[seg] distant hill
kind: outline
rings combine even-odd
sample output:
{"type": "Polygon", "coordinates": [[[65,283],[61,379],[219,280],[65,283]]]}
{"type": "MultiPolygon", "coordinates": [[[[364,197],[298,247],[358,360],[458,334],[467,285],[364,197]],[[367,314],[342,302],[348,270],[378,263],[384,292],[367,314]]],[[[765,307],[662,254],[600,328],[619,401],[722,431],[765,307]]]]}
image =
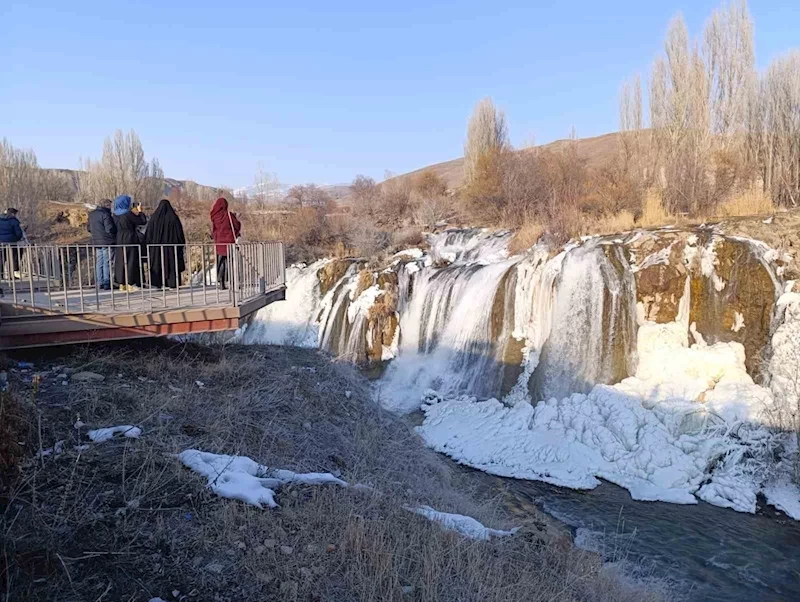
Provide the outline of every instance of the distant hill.
{"type": "MultiPolygon", "coordinates": [[[[594,168],[607,164],[619,150],[619,132],[614,132],[599,136],[575,140],[576,147],[578,156],[587,162],[587,166],[594,168]]],[[[413,171],[395,176],[385,182],[411,179],[428,170],[432,171],[446,182],[448,189],[455,190],[461,187],[464,183],[464,158],[455,159],[423,167],[413,171]]],[[[543,145],[522,149],[516,152],[530,152],[534,150],[544,150],[557,151],[565,149],[572,140],[562,139],[543,145]]],[[[339,186],[341,196],[337,200],[342,204],[346,205],[353,201],[350,197],[349,186],[339,186]]]]}
{"type": "MultiPolygon", "coordinates": [[[[578,156],[586,161],[589,167],[600,167],[612,159],[618,151],[619,133],[615,132],[599,136],[575,140],[578,156]]],[[[431,165],[403,174],[395,176],[386,181],[410,179],[427,170],[431,170],[443,179],[451,191],[460,188],[464,182],[464,158],[455,159],[431,165]]],[[[173,190],[178,189],[184,192],[192,191],[195,196],[205,200],[216,198],[221,188],[198,184],[194,181],[165,178],[164,196],[168,196],[173,190]]],[[[327,191],[334,200],[343,205],[348,205],[351,200],[350,184],[319,185],[319,187],[327,191]]],[[[556,151],[564,149],[571,141],[567,139],[561,139],[541,146],[524,149],[517,152],[530,152],[534,149],[556,151]]],[[[63,174],[72,183],[73,189],[77,190],[78,171],[65,169],[46,169],[47,172],[63,174]]],[[[258,192],[257,187],[253,185],[232,190],[234,196],[238,197],[245,196],[254,197],[258,192]]],[[[283,201],[290,187],[282,187],[273,193],[275,202],[283,201]]]]}
{"type": "MultiPolygon", "coordinates": [[[[576,139],[575,143],[578,156],[586,161],[589,167],[600,167],[612,159],[618,150],[619,138],[619,133],[615,132],[595,137],[576,139]]],[[[394,177],[399,179],[412,178],[428,170],[433,171],[446,182],[449,189],[456,189],[462,186],[464,182],[464,159],[462,157],[457,159],[431,165],[394,177]]],[[[563,150],[572,140],[562,139],[540,146],[523,149],[517,152],[529,152],[534,149],[556,151],[563,150]]]]}
{"type": "MultiPolygon", "coordinates": [[[[185,193],[191,190],[193,194],[203,200],[213,200],[217,195],[221,188],[217,187],[202,185],[190,180],[180,180],[164,177],[164,196],[169,196],[175,189],[180,190],[185,193]]],[[[80,172],[79,170],[48,168],[44,168],[43,171],[49,174],[54,174],[62,176],[64,182],[68,182],[72,187],[73,192],[77,192],[78,188],[78,179],[80,172]]]]}

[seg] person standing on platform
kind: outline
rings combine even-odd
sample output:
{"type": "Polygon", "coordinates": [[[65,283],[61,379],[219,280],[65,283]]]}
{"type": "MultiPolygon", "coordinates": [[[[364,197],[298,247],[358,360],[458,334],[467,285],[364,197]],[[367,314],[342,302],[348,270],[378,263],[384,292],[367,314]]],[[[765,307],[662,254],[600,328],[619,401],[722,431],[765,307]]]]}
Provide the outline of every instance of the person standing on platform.
{"type": "Polygon", "coordinates": [[[89,215],[87,228],[91,237],[91,244],[95,247],[96,267],[96,282],[101,290],[111,290],[111,271],[114,259],[114,251],[113,247],[116,243],[117,228],[111,213],[112,202],[108,199],[103,199],[89,215]]]}
{"type": "Polygon", "coordinates": [[[117,230],[116,239],[117,249],[115,261],[115,280],[122,291],[132,292],[137,291],[142,284],[141,273],[142,268],[141,259],[141,240],[137,228],[146,224],[147,220],[139,204],[132,205],[131,197],[127,195],[121,195],[115,199],[113,212],[117,219],[117,230]]]}
{"type": "Polygon", "coordinates": [[[227,289],[228,271],[228,249],[230,244],[235,244],[241,233],[241,224],[234,213],[229,211],[228,201],[220,196],[213,206],[210,213],[212,224],[212,236],[216,245],[217,287],[223,290],[227,289]]]}
{"type": "Polygon", "coordinates": [[[168,199],[162,199],[149,220],[145,235],[145,242],[147,246],[151,279],[150,283],[152,287],[158,287],[177,288],[180,284],[182,274],[185,269],[184,248],[186,242],[182,224],[168,199]]]}

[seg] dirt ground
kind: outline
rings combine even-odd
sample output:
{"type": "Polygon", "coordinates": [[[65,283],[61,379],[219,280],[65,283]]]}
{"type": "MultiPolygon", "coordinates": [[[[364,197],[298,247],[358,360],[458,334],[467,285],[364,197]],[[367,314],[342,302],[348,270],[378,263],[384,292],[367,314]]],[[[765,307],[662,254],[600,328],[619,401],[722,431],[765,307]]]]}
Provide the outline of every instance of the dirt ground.
{"type": "Polygon", "coordinates": [[[503,504],[502,492],[481,490],[470,477],[424,447],[409,423],[385,413],[372,403],[368,382],[351,368],[313,350],[272,347],[209,347],[160,341],[27,352],[6,359],[10,389],[0,397],[0,601],[87,600],[315,600],[358,601],[664,600],[666,591],[651,584],[637,585],[604,566],[597,556],[576,549],[558,524],[533,508],[514,512],[503,504]],[[258,508],[212,494],[203,478],[183,467],[174,454],[189,448],[248,456],[265,465],[299,471],[330,471],[351,483],[368,484],[369,490],[331,486],[286,486],[277,492],[278,509],[258,508]],[[494,528],[522,527],[515,536],[483,541],[469,540],[406,510],[420,504],[469,515],[494,528]],[[88,429],[125,424],[141,427],[139,439],[118,436],[101,444],[88,441],[88,429]]]}

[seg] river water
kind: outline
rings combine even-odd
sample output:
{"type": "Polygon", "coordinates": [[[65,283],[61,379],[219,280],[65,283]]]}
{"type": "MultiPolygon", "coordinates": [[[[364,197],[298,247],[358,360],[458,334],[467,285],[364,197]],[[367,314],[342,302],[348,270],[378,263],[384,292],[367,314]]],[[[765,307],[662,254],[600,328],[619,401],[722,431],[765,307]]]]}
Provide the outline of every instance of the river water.
{"type": "Polygon", "coordinates": [[[490,477],[502,483],[503,488],[522,502],[531,503],[573,528],[578,545],[601,553],[610,560],[625,559],[642,563],[656,575],[676,581],[688,600],[719,601],[800,601],[800,522],[792,520],[768,507],[753,516],[703,503],[688,506],[656,502],[638,502],[631,499],[627,491],[610,483],[605,483],[591,491],[574,491],[538,482],[490,477]]]}

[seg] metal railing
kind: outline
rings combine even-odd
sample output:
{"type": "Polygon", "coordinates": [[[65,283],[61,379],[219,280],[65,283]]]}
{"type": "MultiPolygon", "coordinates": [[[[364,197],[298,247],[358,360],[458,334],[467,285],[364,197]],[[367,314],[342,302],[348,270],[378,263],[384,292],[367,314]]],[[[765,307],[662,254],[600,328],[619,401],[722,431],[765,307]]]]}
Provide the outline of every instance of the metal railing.
{"type": "Polygon", "coordinates": [[[248,242],[226,245],[227,253],[224,259],[217,255],[217,245],[213,243],[187,243],[183,245],[24,245],[0,244],[0,277],[1,301],[59,313],[73,314],[88,313],[115,313],[123,311],[149,312],[173,309],[221,305],[238,306],[285,285],[284,245],[279,242],[248,242]],[[106,279],[111,286],[105,287],[106,279]]]}

